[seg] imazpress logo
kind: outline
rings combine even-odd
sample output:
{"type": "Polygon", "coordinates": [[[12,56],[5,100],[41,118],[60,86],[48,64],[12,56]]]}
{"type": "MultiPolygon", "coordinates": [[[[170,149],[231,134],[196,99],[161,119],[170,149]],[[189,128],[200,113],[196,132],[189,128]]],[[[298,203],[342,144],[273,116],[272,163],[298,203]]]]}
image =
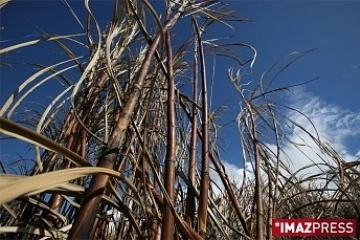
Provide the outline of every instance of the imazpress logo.
{"type": "Polygon", "coordinates": [[[275,236],[356,236],[356,219],[272,219],[272,235],[275,236]]]}

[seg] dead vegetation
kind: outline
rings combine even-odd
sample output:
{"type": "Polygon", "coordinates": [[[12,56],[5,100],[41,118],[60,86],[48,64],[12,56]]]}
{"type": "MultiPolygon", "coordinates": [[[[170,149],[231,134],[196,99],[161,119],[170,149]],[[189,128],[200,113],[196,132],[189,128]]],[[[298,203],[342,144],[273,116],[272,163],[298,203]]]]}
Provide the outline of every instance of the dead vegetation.
{"type": "MultiPolygon", "coordinates": [[[[0,137],[9,136],[30,144],[35,155],[33,167],[18,165],[18,174],[11,174],[2,162],[0,198],[0,239],[266,239],[271,239],[271,218],[312,218],[321,217],[360,218],[359,161],[347,162],[317,136],[283,113],[297,110],[273,100],[272,96],[295,86],[271,89],[272,81],[264,74],[255,88],[251,89],[246,83],[241,81],[242,73],[229,70],[229,78],[239,93],[241,106],[237,120],[243,151],[243,161],[253,165],[253,178],[245,177],[241,186],[234,184],[225,171],[217,142],[217,124],[209,107],[207,55],[215,54],[235,59],[243,67],[252,67],[256,59],[256,51],[252,46],[241,43],[233,43],[223,35],[214,40],[203,36],[216,24],[231,28],[233,21],[245,21],[219,1],[168,1],[162,14],[155,9],[152,1],[113,1],[113,14],[106,29],[101,30],[88,2],[84,0],[88,15],[83,33],[58,36],[43,32],[43,38],[1,47],[0,54],[7,54],[26,47],[40,47],[45,42],[54,42],[69,59],[53,65],[25,63],[38,69],[34,74],[25,79],[0,107],[0,137]],[[287,161],[282,158],[284,141],[288,140],[283,124],[290,125],[308,134],[322,152],[324,172],[303,178],[290,170],[287,161]],[[23,100],[48,81],[60,81],[59,93],[48,104],[41,102],[42,110],[21,111],[23,100]],[[209,172],[211,167],[218,174],[224,187],[220,194],[215,195],[209,172]],[[246,60],[236,58],[233,45],[253,50],[254,56],[246,60]],[[182,44],[175,44],[173,27],[181,22],[189,28],[181,35],[182,44]],[[87,49],[89,56],[77,56],[74,49],[67,47],[69,41],[87,49]],[[72,82],[68,72],[75,69],[81,77],[72,82]],[[26,121],[19,120],[18,114],[26,116],[26,121]],[[151,29],[147,25],[150,18],[154,23],[151,29]],[[186,85],[191,91],[181,90],[186,85]]],[[[80,21],[67,2],[63,1],[80,25],[80,21]]],[[[1,1],[1,8],[10,1],[1,1]]],[[[2,59],[2,68],[9,65],[2,59]]],[[[278,72],[290,66],[292,62],[278,72]]]]}

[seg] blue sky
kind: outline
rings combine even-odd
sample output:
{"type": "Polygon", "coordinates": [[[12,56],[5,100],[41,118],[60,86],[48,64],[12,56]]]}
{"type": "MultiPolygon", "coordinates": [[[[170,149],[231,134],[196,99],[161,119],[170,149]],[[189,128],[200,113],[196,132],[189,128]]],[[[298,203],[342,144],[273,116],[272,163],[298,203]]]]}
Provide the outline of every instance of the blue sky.
{"type": "MultiPolygon", "coordinates": [[[[348,158],[353,158],[360,149],[360,101],[358,92],[360,88],[360,1],[225,1],[243,17],[256,22],[236,22],[232,42],[241,42],[250,44],[256,48],[258,53],[257,60],[254,65],[254,75],[246,79],[257,81],[262,73],[284,56],[295,51],[305,51],[318,47],[322,48],[305,57],[292,66],[276,80],[278,85],[292,84],[306,81],[318,76],[319,80],[299,89],[296,97],[290,100],[300,109],[312,116],[323,132],[323,136],[337,146],[337,150],[346,152],[348,158]]],[[[38,26],[49,33],[58,34],[80,33],[81,29],[60,1],[15,1],[1,10],[1,24],[4,28],[1,32],[1,41],[10,40],[2,43],[2,47],[22,41],[21,37],[33,35],[37,30],[38,26]]],[[[224,124],[235,118],[239,109],[239,97],[227,77],[227,68],[237,65],[223,58],[217,58],[216,63],[216,70],[214,90],[213,109],[226,102],[229,108],[219,121],[224,124]]],[[[59,55],[60,50],[51,44],[44,44],[13,52],[6,58],[2,55],[2,62],[28,61],[54,64],[60,59],[66,59],[66,55],[59,55]]],[[[239,137],[235,123],[225,127],[220,135],[225,141],[223,145],[227,153],[222,155],[230,169],[237,169],[242,167],[239,137]]],[[[16,64],[11,69],[1,68],[1,86],[0,99],[2,104],[20,82],[30,76],[36,70],[16,64]]],[[[103,27],[107,19],[111,18],[111,1],[95,1],[93,10],[103,27]]],[[[9,154],[19,153],[25,154],[22,145],[14,145],[14,141],[2,141],[0,148],[2,159],[10,160],[9,154]]],[[[44,100],[44,95],[50,96],[58,92],[55,85],[46,85],[26,101],[44,100]]],[[[216,37],[223,34],[227,36],[233,32],[223,26],[219,25],[208,32],[210,37],[216,37]]],[[[79,1],[70,1],[71,5],[79,15],[82,22],[85,23],[83,4],[79,1]]],[[[174,27],[173,31],[181,39],[181,32],[189,26],[185,23],[174,27]]],[[[245,60],[252,56],[250,51],[239,48],[241,56],[244,55],[245,60]]],[[[151,1],[156,8],[161,8],[163,1],[151,1]]],[[[212,62],[208,61],[208,66],[211,73],[212,62]]],[[[78,79],[78,75],[74,73],[72,80],[78,79]]],[[[78,54],[85,52],[80,49],[78,54]]]]}

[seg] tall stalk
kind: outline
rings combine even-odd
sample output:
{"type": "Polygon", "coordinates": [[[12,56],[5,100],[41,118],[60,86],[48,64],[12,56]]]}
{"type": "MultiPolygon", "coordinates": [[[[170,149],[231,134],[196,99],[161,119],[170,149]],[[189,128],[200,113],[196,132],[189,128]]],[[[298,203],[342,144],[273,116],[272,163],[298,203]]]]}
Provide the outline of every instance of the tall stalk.
{"type": "Polygon", "coordinates": [[[194,58],[193,94],[193,98],[191,122],[191,128],[190,151],[188,173],[189,185],[187,189],[186,208],[186,213],[185,218],[189,225],[193,227],[195,215],[195,195],[193,189],[195,188],[196,180],[197,160],[196,162],[197,138],[197,116],[198,112],[197,110],[198,86],[198,42],[197,38],[194,38],[194,55],[193,60],[194,58]]]}
{"type": "Polygon", "coordinates": [[[209,112],[208,111],[207,89],[206,68],[205,64],[204,53],[201,36],[201,32],[197,22],[195,18],[193,18],[193,22],[195,26],[198,43],[199,50],[199,54],[201,66],[202,88],[202,150],[202,154],[201,177],[200,188],[199,211],[198,210],[199,217],[198,222],[200,235],[204,238],[206,238],[207,216],[208,201],[209,191],[209,148],[208,125],[209,120],[208,119],[209,112]]]}
{"type": "MultiPolygon", "coordinates": [[[[113,169],[115,163],[118,156],[119,151],[122,146],[128,126],[136,104],[142,89],[147,72],[150,66],[150,63],[162,36],[163,32],[168,30],[176,22],[180,15],[180,12],[171,18],[156,37],[150,46],[143,63],[136,78],[135,83],[130,91],[129,98],[122,110],[118,121],[110,137],[106,148],[100,157],[99,162],[97,166],[109,169],[113,169]]],[[[90,186],[85,193],[85,196],[75,222],[69,234],[70,239],[89,239],[90,230],[95,218],[102,195],[108,183],[109,177],[106,175],[95,175],[92,180],[90,186]]]]}
{"type": "MultiPolygon", "coordinates": [[[[165,42],[167,53],[167,59],[168,81],[167,88],[168,86],[167,95],[167,143],[165,169],[165,188],[168,195],[171,201],[171,205],[167,201],[164,202],[163,211],[162,238],[167,239],[173,239],[174,231],[174,217],[170,206],[176,202],[175,201],[175,185],[176,151],[177,144],[176,139],[176,132],[175,125],[176,127],[175,112],[175,89],[173,69],[173,54],[172,50],[170,30],[165,33],[165,42]]],[[[168,18],[171,12],[170,4],[168,4],[167,17],[168,18]]]]}
{"type": "MultiPolygon", "coordinates": [[[[280,101],[282,91],[302,84],[271,89],[276,77],[297,60],[314,50],[289,55],[298,57],[279,70],[278,63],[269,68],[277,71],[267,84],[268,73],[251,76],[252,82],[248,83],[246,69],[252,74],[257,54],[256,49],[250,45],[233,41],[231,37],[220,35],[219,27],[232,27],[235,21],[243,21],[218,0],[166,1],[164,13],[155,6],[156,1],[140,0],[111,1],[113,9],[107,28],[102,29],[91,9],[89,0],[84,0],[84,16],[78,15],[67,1],[61,1],[82,30],[79,34],[60,35],[43,32],[43,37],[15,43],[3,40],[0,50],[0,57],[28,46],[36,48],[41,56],[43,43],[53,43],[54,53],[62,52],[60,58],[69,57],[54,64],[44,63],[27,63],[16,53],[9,64],[7,58],[1,58],[1,72],[6,72],[13,61],[36,70],[22,81],[0,106],[0,145],[9,137],[29,144],[34,154],[30,164],[21,157],[7,158],[12,149],[2,148],[0,163],[0,239],[7,239],[142,239],[194,239],[198,240],[211,239],[272,239],[271,224],[273,218],[313,218],[317,217],[360,218],[358,159],[351,162],[346,161],[327,143],[321,139],[315,128],[309,130],[297,122],[299,116],[313,125],[306,115],[280,101]],[[222,143],[220,132],[223,126],[217,125],[216,117],[220,116],[218,109],[212,111],[207,91],[208,55],[235,60],[240,67],[236,74],[229,68],[229,77],[239,95],[239,113],[236,119],[240,139],[243,165],[252,164],[253,170],[243,171],[241,183],[234,182],[222,155],[227,150],[222,143]],[[293,172],[286,158],[287,144],[293,144],[304,157],[308,157],[301,147],[309,145],[319,150],[320,161],[293,172]],[[51,100],[41,99],[33,109],[30,104],[40,98],[33,92],[49,82],[53,93],[59,90],[51,100]],[[300,132],[309,138],[306,142],[295,143],[288,137],[292,128],[296,134],[300,132]],[[240,47],[250,49],[254,54],[250,60],[239,58],[243,53],[235,50],[240,47]],[[303,176],[302,171],[315,166],[325,171],[308,176],[303,176]],[[320,189],[316,184],[319,179],[325,183],[320,189]],[[271,100],[275,92],[277,101],[271,100]]],[[[7,4],[21,4],[22,2],[0,1],[0,9],[7,4]]],[[[217,82],[215,78],[215,100],[217,82]]]]}

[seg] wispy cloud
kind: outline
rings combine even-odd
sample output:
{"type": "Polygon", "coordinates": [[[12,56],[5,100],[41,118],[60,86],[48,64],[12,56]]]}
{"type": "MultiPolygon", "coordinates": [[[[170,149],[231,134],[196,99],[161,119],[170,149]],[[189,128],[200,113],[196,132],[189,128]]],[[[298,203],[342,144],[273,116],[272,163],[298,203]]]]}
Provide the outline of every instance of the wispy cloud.
{"type": "MultiPolygon", "coordinates": [[[[328,144],[346,161],[352,161],[360,158],[360,147],[354,150],[354,146],[349,147],[349,138],[355,139],[360,137],[360,111],[355,112],[332,103],[327,102],[319,97],[298,90],[292,100],[291,106],[303,113],[312,121],[312,125],[307,118],[297,113],[289,111],[286,116],[295,121],[302,126],[309,132],[314,135],[318,133],[322,142],[328,144]]],[[[282,160],[288,163],[288,167],[294,172],[313,163],[320,163],[324,161],[331,162],[330,158],[322,153],[315,143],[305,132],[298,128],[294,128],[287,137],[292,141],[307,146],[296,147],[290,143],[284,143],[283,149],[287,155],[282,154],[282,160]]],[[[232,164],[225,162],[224,165],[228,175],[241,182],[244,170],[232,164]]],[[[301,175],[321,172],[322,170],[317,167],[312,167],[299,172],[301,175]]],[[[220,178],[212,174],[214,181],[218,182],[220,178]]],[[[275,146],[269,145],[270,149],[275,149],[275,146]]],[[[248,177],[251,171],[248,170],[248,177]]]]}
{"type": "MultiPolygon", "coordinates": [[[[248,163],[245,168],[240,168],[237,166],[233,164],[224,161],[223,164],[227,175],[229,180],[236,183],[239,188],[243,182],[244,176],[247,178],[252,178],[253,174],[251,165],[248,163]]],[[[222,191],[224,190],[224,187],[218,174],[213,170],[210,171],[210,176],[213,182],[215,182],[217,186],[213,186],[213,188],[215,195],[217,195],[222,191]],[[218,188],[219,186],[220,190],[218,188]]]]}
{"type": "MultiPolygon", "coordinates": [[[[288,112],[288,117],[294,120],[312,134],[315,135],[317,131],[322,142],[328,144],[346,161],[351,161],[356,159],[356,150],[350,148],[347,140],[351,137],[360,137],[360,112],[355,112],[327,102],[320,98],[303,92],[297,92],[296,97],[293,102],[293,106],[302,112],[311,120],[312,124],[303,116],[298,113],[292,112],[288,112]]],[[[314,162],[319,163],[324,161],[321,158],[330,160],[325,156],[324,156],[311,138],[304,132],[300,129],[297,128],[291,133],[289,137],[291,141],[307,145],[307,147],[299,147],[308,155],[309,159],[299,152],[299,150],[290,144],[285,145],[284,149],[288,154],[292,162],[291,169],[296,170],[314,162]]]]}

